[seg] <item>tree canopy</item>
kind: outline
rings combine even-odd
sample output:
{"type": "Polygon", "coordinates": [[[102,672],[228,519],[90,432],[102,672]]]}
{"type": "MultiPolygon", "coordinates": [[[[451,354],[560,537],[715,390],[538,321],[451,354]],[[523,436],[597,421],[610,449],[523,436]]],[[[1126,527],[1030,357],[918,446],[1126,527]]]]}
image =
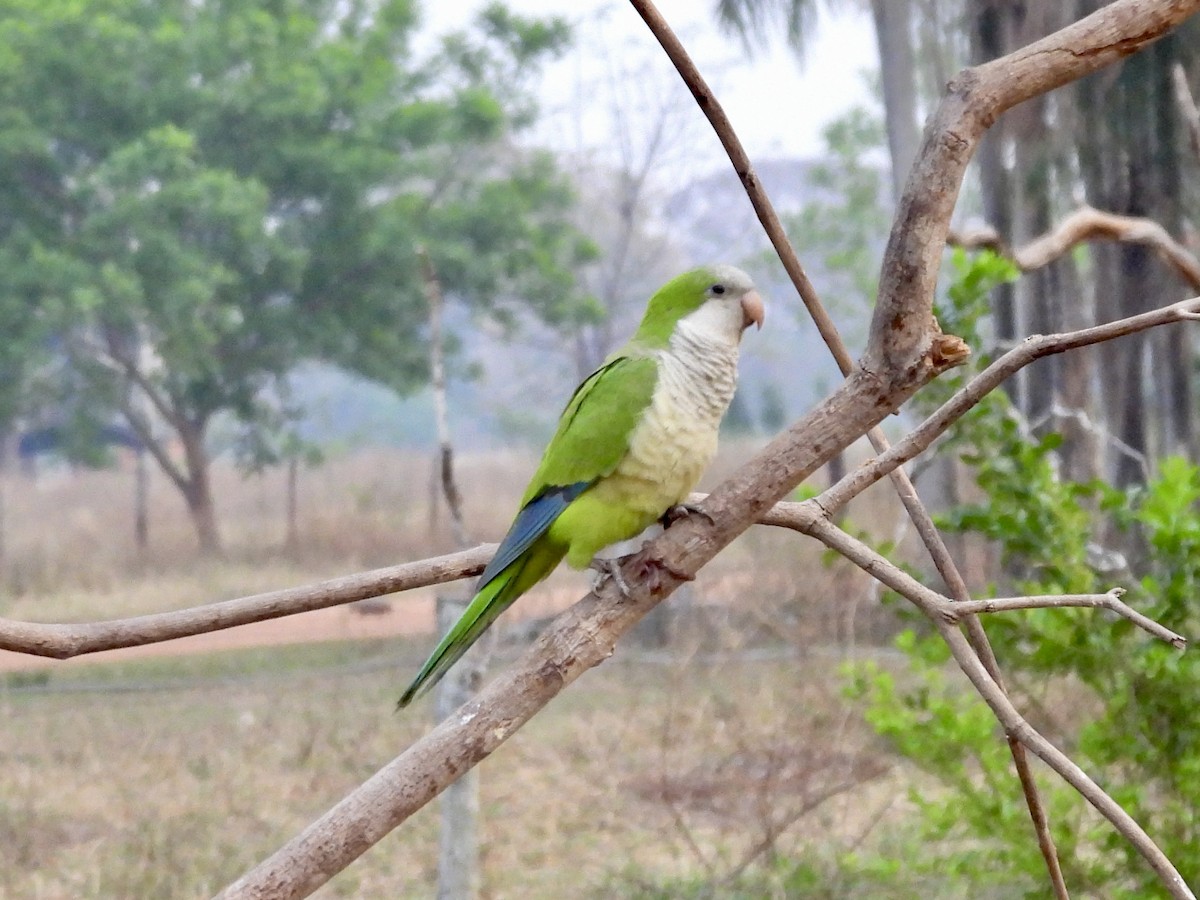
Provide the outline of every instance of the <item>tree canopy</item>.
{"type": "MultiPolygon", "coordinates": [[[[206,428],[216,414],[230,414],[251,432],[279,425],[284,404],[269,398],[300,360],[323,359],[406,392],[427,379],[418,249],[425,246],[447,291],[478,309],[509,318],[518,307],[554,323],[576,314],[569,267],[590,248],[565,222],[571,194],[547,158],[517,149],[510,137],[535,116],[529,82],[543,60],[563,50],[570,34],[562,21],[521,18],[497,4],[485,8],[469,31],[444,36],[426,53],[412,49],[420,20],[413,0],[344,3],[331,0],[260,0],[254,3],[118,0],[2,0],[0,12],[0,316],[27,349],[52,340],[89,396],[89,408],[120,410],[188,501],[204,546],[217,547],[207,476],[206,428]]],[[[21,367],[27,376],[30,352],[0,356],[0,369],[21,367]]]]}

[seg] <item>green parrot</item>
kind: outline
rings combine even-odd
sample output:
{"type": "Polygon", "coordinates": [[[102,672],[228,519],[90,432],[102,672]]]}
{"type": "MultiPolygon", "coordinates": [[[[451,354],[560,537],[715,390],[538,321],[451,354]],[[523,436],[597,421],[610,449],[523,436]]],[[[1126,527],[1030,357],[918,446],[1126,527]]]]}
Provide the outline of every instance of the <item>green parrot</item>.
{"type": "Polygon", "coordinates": [[[602,548],[631,539],[683,503],[716,452],[719,426],[735,391],[740,340],[746,326],[763,323],[764,305],[748,274],[730,265],[717,265],[694,269],[669,281],[652,296],[635,335],[577,387],[525,493],[519,513],[478,582],[477,593],[457,623],[445,635],[398,702],[401,709],[437,682],[498,616],[521,595],[550,574],[563,558],[575,569],[585,569],[602,548]]]}

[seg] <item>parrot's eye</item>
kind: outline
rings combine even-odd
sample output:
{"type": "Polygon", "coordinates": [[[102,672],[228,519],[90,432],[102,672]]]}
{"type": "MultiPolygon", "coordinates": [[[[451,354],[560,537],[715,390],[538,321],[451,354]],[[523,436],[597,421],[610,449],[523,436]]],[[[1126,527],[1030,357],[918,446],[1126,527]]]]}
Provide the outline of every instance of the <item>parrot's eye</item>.
{"type": "Polygon", "coordinates": [[[710,288],[710,292],[715,295],[719,296],[724,294],[726,290],[725,286],[721,284],[715,284],[710,288]]]}

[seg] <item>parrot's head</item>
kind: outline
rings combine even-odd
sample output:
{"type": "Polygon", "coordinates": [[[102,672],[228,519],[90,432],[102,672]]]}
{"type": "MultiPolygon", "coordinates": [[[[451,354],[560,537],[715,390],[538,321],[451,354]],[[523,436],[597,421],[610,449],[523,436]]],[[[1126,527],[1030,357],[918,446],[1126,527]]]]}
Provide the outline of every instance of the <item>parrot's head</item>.
{"type": "Polygon", "coordinates": [[[745,329],[752,323],[761,328],[764,318],[764,304],[748,273],[729,265],[711,265],[690,271],[674,278],[657,291],[651,299],[635,339],[652,346],[666,346],[675,330],[683,325],[712,339],[737,346],[745,329]]]}

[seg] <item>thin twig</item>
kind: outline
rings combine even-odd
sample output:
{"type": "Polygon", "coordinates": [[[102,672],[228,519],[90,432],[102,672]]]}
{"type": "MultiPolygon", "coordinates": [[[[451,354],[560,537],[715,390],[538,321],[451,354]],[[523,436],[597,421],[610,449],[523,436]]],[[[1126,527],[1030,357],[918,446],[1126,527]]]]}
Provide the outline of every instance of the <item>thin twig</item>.
{"type": "Polygon", "coordinates": [[[850,372],[854,363],[832,320],[821,303],[817,294],[789,240],[782,222],[762,187],[747,153],[722,106],[670,26],[650,0],[630,0],[631,4],[647,25],[677,70],[719,139],[747,193],[757,216],[823,339],[832,352],[844,376],[850,372]]]}
{"type": "MultiPolygon", "coordinates": [[[[816,538],[916,605],[931,619],[954,624],[977,614],[1048,608],[1105,608],[1120,615],[1151,635],[1180,649],[1186,649],[1187,639],[1130,607],[1120,600],[1124,589],[1114,588],[1105,593],[1093,594],[1045,595],[958,601],[930,589],[862,542],[833,524],[817,497],[803,502],[780,502],[760,519],[761,524],[792,529],[816,538]]],[[[702,500],[704,495],[691,495],[690,501],[702,500]]]]}
{"type": "Polygon", "coordinates": [[[955,611],[974,614],[1004,612],[1015,610],[1041,608],[1103,608],[1115,612],[1150,634],[1182,650],[1187,648],[1187,639],[1132,608],[1119,599],[1124,590],[1116,588],[1104,594],[1060,595],[982,599],[958,604],[955,611]]]}

